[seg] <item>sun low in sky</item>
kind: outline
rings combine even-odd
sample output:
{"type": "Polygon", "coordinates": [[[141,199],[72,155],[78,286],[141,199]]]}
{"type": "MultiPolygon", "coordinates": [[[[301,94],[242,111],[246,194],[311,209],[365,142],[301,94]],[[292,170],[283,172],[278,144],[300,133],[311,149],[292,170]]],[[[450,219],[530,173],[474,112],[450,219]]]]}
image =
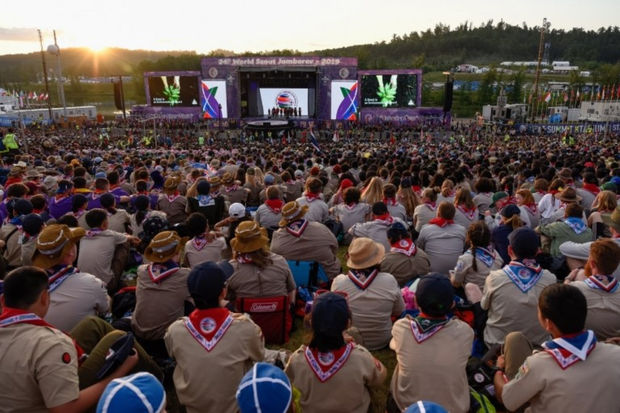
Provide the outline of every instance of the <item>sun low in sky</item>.
{"type": "Polygon", "coordinates": [[[497,22],[502,19],[510,24],[534,26],[541,24],[543,17],[548,17],[554,29],[568,29],[575,27],[594,29],[620,24],[620,9],[616,0],[591,0],[586,3],[576,0],[524,0],[516,2],[501,2],[486,0],[445,0],[441,2],[401,0],[315,0],[311,2],[286,2],[270,0],[232,0],[225,2],[211,2],[180,0],[172,1],[154,0],[147,2],[120,0],[107,0],[103,2],[79,2],[72,0],[56,0],[52,5],[46,0],[32,0],[23,2],[3,1],[0,17],[0,54],[23,53],[39,51],[36,28],[43,29],[45,46],[52,43],[51,29],[57,29],[59,47],[87,47],[98,53],[108,47],[156,50],[191,50],[202,54],[217,49],[232,50],[236,52],[287,49],[307,51],[384,41],[389,41],[393,34],[401,35],[433,28],[438,22],[454,27],[467,21],[476,26],[491,19],[497,22]]]}

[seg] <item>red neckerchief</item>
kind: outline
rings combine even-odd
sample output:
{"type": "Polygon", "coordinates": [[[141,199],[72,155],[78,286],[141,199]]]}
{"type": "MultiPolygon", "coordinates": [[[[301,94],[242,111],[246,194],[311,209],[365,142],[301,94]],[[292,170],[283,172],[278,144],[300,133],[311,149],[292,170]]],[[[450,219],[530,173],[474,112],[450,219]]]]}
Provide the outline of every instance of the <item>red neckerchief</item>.
{"type": "Polygon", "coordinates": [[[113,184],[115,185],[110,185],[109,189],[110,191],[112,190],[121,187],[117,184],[113,184]]]}
{"type": "Polygon", "coordinates": [[[431,317],[422,312],[410,321],[410,325],[413,336],[417,343],[422,343],[434,335],[439,331],[445,327],[449,320],[448,317],[439,318],[431,317]]]}
{"type": "Polygon", "coordinates": [[[241,264],[249,264],[253,263],[253,259],[248,255],[250,254],[239,254],[236,259],[241,264]]]}
{"type": "Polygon", "coordinates": [[[543,349],[553,358],[563,371],[580,361],[585,361],[591,352],[596,346],[597,341],[594,334],[591,330],[587,330],[578,333],[565,335],[546,342],[542,344],[543,349]]]}
{"type": "Polygon", "coordinates": [[[377,269],[374,270],[369,274],[363,271],[359,271],[351,269],[348,273],[348,277],[359,289],[363,290],[367,289],[376,277],[379,272],[377,269]]]}
{"type": "Polygon", "coordinates": [[[532,214],[536,214],[537,210],[537,206],[536,203],[531,203],[533,204],[524,204],[523,207],[524,207],[532,214]]]}
{"type": "Polygon", "coordinates": [[[284,203],[281,199],[268,199],[263,203],[275,214],[280,214],[282,210],[282,205],[283,207],[284,203]]]}
{"type": "Polygon", "coordinates": [[[304,219],[301,219],[287,224],[286,229],[287,232],[292,235],[298,238],[301,236],[307,227],[308,223],[308,221],[304,219]]]}
{"type": "MultiPolygon", "coordinates": [[[[27,324],[46,327],[59,330],[35,314],[24,310],[5,306],[0,316],[0,329],[11,325],[20,324],[27,324]]],[[[69,334],[64,333],[71,338],[75,347],[78,358],[78,364],[85,360],[85,352],[69,334]]]]}
{"type": "Polygon", "coordinates": [[[308,203],[310,203],[318,199],[320,200],[320,193],[317,193],[307,192],[304,194],[308,203]]]}
{"type": "Polygon", "coordinates": [[[617,279],[612,276],[608,275],[592,275],[584,281],[586,285],[593,289],[599,289],[608,293],[614,293],[618,288],[619,283],[617,279]]]}
{"type": "Polygon", "coordinates": [[[431,211],[435,211],[437,207],[436,202],[426,202],[424,203],[431,211]]]}
{"type": "Polygon", "coordinates": [[[233,321],[230,311],[225,308],[212,308],[208,309],[195,309],[184,322],[185,325],[189,332],[199,344],[205,348],[209,352],[215,347],[227,331],[233,321]]]}
{"type": "Polygon", "coordinates": [[[548,193],[552,195],[553,196],[561,191],[558,190],[556,188],[555,190],[553,189],[548,192],[548,193]]]}
{"type": "Polygon", "coordinates": [[[412,188],[412,189],[416,194],[420,194],[422,188],[421,187],[417,185],[413,185],[412,188]]]}
{"type": "Polygon", "coordinates": [[[384,223],[388,225],[390,225],[393,223],[393,219],[390,215],[388,211],[387,213],[380,215],[374,215],[374,221],[378,221],[384,223]]]}
{"type": "Polygon", "coordinates": [[[354,343],[349,343],[344,346],[336,350],[325,353],[321,353],[316,349],[312,349],[308,346],[304,353],[306,361],[319,380],[322,383],[328,380],[336,374],[345,364],[354,348],[354,343]]]}
{"type": "Polygon", "coordinates": [[[176,199],[180,197],[179,192],[177,191],[175,191],[174,194],[170,195],[166,194],[166,197],[170,203],[173,203],[176,199]]]}
{"type": "Polygon", "coordinates": [[[178,263],[171,261],[164,263],[152,263],[147,266],[147,272],[150,278],[154,283],[158,284],[160,283],[178,271],[179,267],[178,263]]]}
{"type": "Polygon", "coordinates": [[[401,239],[401,240],[391,244],[391,249],[389,251],[403,254],[409,257],[416,254],[417,249],[413,241],[409,238],[401,239]]]}
{"type": "Polygon", "coordinates": [[[347,210],[352,210],[359,204],[355,202],[351,202],[353,203],[345,204],[345,208],[349,209],[347,210]]]}
{"type": "Polygon", "coordinates": [[[582,188],[583,189],[590,192],[595,195],[596,195],[600,192],[600,188],[594,184],[588,183],[583,183],[582,188]]]}
{"type": "Polygon", "coordinates": [[[438,217],[431,219],[429,222],[429,224],[433,224],[443,228],[444,227],[447,225],[449,225],[454,224],[454,220],[448,220],[443,218],[438,217]]]}
{"type": "Polygon", "coordinates": [[[63,199],[69,197],[70,193],[68,192],[66,192],[61,194],[55,195],[54,200],[56,202],[58,202],[63,199]]]}
{"type": "Polygon", "coordinates": [[[224,188],[226,193],[230,192],[235,191],[240,188],[239,187],[239,186],[235,184],[235,185],[228,187],[226,187],[224,188]]]}
{"type": "Polygon", "coordinates": [[[206,238],[205,234],[202,234],[197,236],[192,239],[192,244],[196,250],[201,251],[209,242],[206,238]]]}
{"type": "Polygon", "coordinates": [[[466,216],[469,220],[473,220],[474,219],[476,215],[476,211],[477,211],[475,207],[469,208],[467,208],[461,205],[457,205],[457,209],[466,216]]]}
{"type": "Polygon", "coordinates": [[[385,198],[384,197],[383,202],[386,206],[393,206],[397,205],[397,202],[395,198],[385,198]]]}

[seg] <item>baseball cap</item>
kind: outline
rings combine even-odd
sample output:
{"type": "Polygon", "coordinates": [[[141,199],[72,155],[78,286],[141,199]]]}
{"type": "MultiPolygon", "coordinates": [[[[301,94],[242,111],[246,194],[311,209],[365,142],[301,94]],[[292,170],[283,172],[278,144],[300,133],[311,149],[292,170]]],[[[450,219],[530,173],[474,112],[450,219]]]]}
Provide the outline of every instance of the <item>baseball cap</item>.
{"type": "Polygon", "coordinates": [[[499,200],[505,198],[509,196],[507,192],[501,191],[499,192],[495,192],[492,197],[492,204],[494,204],[499,200]]]}
{"type": "Polygon", "coordinates": [[[428,401],[418,401],[407,408],[403,413],[449,413],[446,409],[440,405],[436,403],[428,401]]]}
{"type": "Polygon", "coordinates": [[[518,258],[533,258],[538,251],[540,243],[539,236],[531,229],[527,227],[520,227],[508,235],[509,244],[518,258]]]}
{"type": "Polygon", "coordinates": [[[244,205],[240,203],[234,203],[229,206],[229,211],[228,209],[229,216],[236,218],[241,218],[245,216],[246,212],[244,205]]]}
{"type": "Polygon", "coordinates": [[[217,301],[223,289],[228,278],[233,274],[234,270],[232,266],[226,261],[217,262],[208,261],[195,266],[190,273],[187,281],[188,289],[198,308],[210,305],[217,301]]]}
{"type": "Polygon", "coordinates": [[[439,273],[430,273],[421,277],[416,288],[416,300],[421,310],[428,315],[438,317],[443,316],[448,313],[451,308],[454,301],[454,291],[449,278],[439,273]]]}
{"type": "Polygon", "coordinates": [[[515,215],[519,215],[520,211],[519,207],[513,204],[508,205],[502,209],[501,214],[502,216],[506,218],[510,218],[515,215]]]}
{"type": "Polygon", "coordinates": [[[292,397],[292,387],[288,378],[282,370],[270,363],[260,362],[255,364],[251,370],[245,374],[241,381],[236,394],[237,402],[241,413],[256,413],[261,412],[280,413],[278,412],[286,413],[290,405],[292,397]]]}
{"type": "Polygon", "coordinates": [[[333,337],[340,335],[347,327],[350,316],[349,308],[346,299],[341,295],[331,292],[318,296],[314,302],[312,311],[311,320],[313,330],[324,335],[333,337]]]}
{"type": "Polygon", "coordinates": [[[269,174],[266,174],[264,178],[264,182],[266,185],[270,185],[274,184],[275,180],[275,178],[273,175],[269,174]]]}
{"type": "Polygon", "coordinates": [[[161,383],[152,374],[145,372],[140,372],[135,374],[112,380],[106,387],[98,403],[96,413],[122,413],[126,412],[141,413],[159,413],[164,411],[166,400],[165,391],[161,383]]]}

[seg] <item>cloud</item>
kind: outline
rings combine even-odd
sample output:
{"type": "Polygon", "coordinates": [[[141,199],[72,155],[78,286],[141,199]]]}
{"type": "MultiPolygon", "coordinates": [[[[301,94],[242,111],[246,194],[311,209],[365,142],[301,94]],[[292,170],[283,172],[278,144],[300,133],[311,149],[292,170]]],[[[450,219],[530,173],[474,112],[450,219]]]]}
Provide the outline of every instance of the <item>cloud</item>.
{"type": "Polygon", "coordinates": [[[6,41],[27,42],[38,41],[38,36],[36,28],[10,28],[0,27],[0,41],[6,41]]]}

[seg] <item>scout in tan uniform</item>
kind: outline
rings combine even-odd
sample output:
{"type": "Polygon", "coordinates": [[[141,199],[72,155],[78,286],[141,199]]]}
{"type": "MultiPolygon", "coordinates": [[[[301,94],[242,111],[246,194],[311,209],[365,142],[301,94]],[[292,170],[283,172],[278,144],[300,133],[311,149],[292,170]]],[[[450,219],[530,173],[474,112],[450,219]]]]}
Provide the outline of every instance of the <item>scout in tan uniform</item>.
{"type": "Polygon", "coordinates": [[[248,197],[249,190],[245,188],[239,186],[239,182],[235,181],[231,173],[227,172],[222,175],[222,181],[223,189],[222,194],[229,205],[235,203],[241,203],[245,205],[248,197]]]}
{"type": "Polygon", "coordinates": [[[259,327],[246,315],[232,313],[220,305],[226,294],[225,280],[233,273],[230,264],[207,262],[193,268],[188,279],[188,288],[197,308],[189,316],[179,319],[169,327],[165,337],[165,341],[168,352],[177,362],[173,378],[179,402],[186,407],[188,413],[237,413],[237,406],[235,398],[236,389],[243,376],[251,367],[254,362],[262,361],[264,357],[264,346],[262,333],[259,327]]]}
{"type": "Polygon", "coordinates": [[[325,222],[329,215],[328,205],[322,200],[322,182],[317,178],[309,178],[306,184],[306,190],[304,194],[296,200],[301,206],[308,206],[309,208],[306,218],[309,221],[325,222]]]}
{"type": "Polygon", "coordinates": [[[24,217],[23,221],[22,232],[19,237],[19,243],[21,246],[21,255],[22,265],[32,265],[32,259],[36,249],[36,241],[39,234],[44,226],[44,222],[40,215],[35,213],[33,213],[24,217]]]}
{"type": "Polygon", "coordinates": [[[376,242],[380,243],[384,246],[384,250],[389,250],[391,246],[387,236],[387,230],[393,223],[398,222],[406,226],[406,224],[402,220],[390,216],[386,205],[382,202],[377,202],[372,205],[372,220],[367,222],[357,223],[350,227],[348,232],[353,238],[362,237],[366,237],[371,239],[376,242]]]}
{"type": "Polygon", "coordinates": [[[284,205],[282,212],[282,218],[279,223],[280,229],[274,233],[271,245],[272,252],[281,255],[288,260],[315,261],[321,265],[328,276],[331,280],[340,273],[341,265],[337,256],[338,242],[332,232],[322,223],[307,221],[304,217],[308,210],[307,206],[301,207],[295,200],[284,205]]]}
{"type": "Polygon", "coordinates": [[[383,258],[384,254],[383,246],[368,238],[357,238],[350,245],[348,251],[349,257],[347,261],[349,272],[335,277],[330,290],[346,292],[348,296],[348,301],[352,314],[353,326],[359,329],[365,346],[370,350],[377,350],[387,347],[391,338],[391,331],[392,327],[391,316],[400,316],[405,308],[402,296],[397,281],[390,273],[380,272],[379,265],[383,258]]]}
{"type": "Polygon", "coordinates": [[[618,280],[612,276],[620,261],[620,246],[611,239],[599,239],[590,246],[590,256],[585,268],[588,278],[583,281],[577,281],[570,283],[581,291],[586,298],[588,306],[587,316],[585,324],[586,328],[593,330],[598,340],[603,340],[614,337],[620,337],[620,286],[618,280]]]}
{"type": "MultiPolygon", "coordinates": [[[[0,394],[0,412],[13,412],[17,411],[61,413],[86,411],[94,406],[105,387],[112,379],[126,375],[137,364],[138,355],[130,356],[125,362],[102,381],[85,384],[78,376],[78,349],[69,336],[44,321],[50,301],[48,290],[48,278],[43,270],[33,267],[21,267],[8,275],[4,281],[4,293],[1,299],[3,309],[0,319],[0,379],[4,387],[0,394]]],[[[80,370],[84,368],[92,369],[96,372],[103,363],[107,349],[95,347],[90,350],[90,356],[82,363],[80,370]]]]}
{"type": "Polygon", "coordinates": [[[156,235],[145,250],[144,257],[151,263],[139,266],[137,273],[136,304],[131,323],[132,329],[137,336],[146,340],[156,340],[163,339],[167,328],[178,318],[183,316],[184,301],[189,299],[189,292],[187,288],[187,278],[191,269],[179,267],[179,255],[183,245],[181,238],[173,231],[163,231],[156,235]]]}
{"type": "Polygon", "coordinates": [[[226,249],[227,245],[225,239],[217,234],[209,231],[207,219],[201,213],[192,213],[187,221],[187,226],[191,233],[196,235],[185,244],[183,263],[191,268],[203,262],[212,261],[220,261],[222,258],[222,251],[226,249]]]}
{"type": "Polygon", "coordinates": [[[238,297],[275,297],[288,295],[290,304],[294,302],[296,291],[296,286],[289,267],[286,261],[282,256],[269,252],[267,245],[269,241],[265,229],[260,227],[255,221],[244,221],[239,224],[235,232],[236,237],[231,240],[231,247],[234,254],[231,263],[234,269],[234,273],[227,282],[229,300],[233,300],[238,297]]]}
{"type": "Polygon", "coordinates": [[[539,345],[548,338],[548,333],[536,323],[536,308],[539,296],[544,287],[556,283],[556,277],[548,271],[543,269],[535,262],[534,257],[539,247],[539,239],[534,231],[526,227],[522,227],[510,233],[509,240],[508,252],[513,260],[501,270],[491,272],[486,280],[482,298],[480,304],[483,310],[488,310],[488,318],[484,333],[484,341],[489,347],[493,344],[503,344],[507,334],[513,331],[520,331],[535,344],[539,345]]]}
{"type": "Polygon", "coordinates": [[[186,208],[188,204],[187,197],[180,195],[178,188],[179,184],[179,180],[177,178],[169,177],[164,181],[164,193],[161,194],[157,202],[157,209],[166,213],[169,224],[172,225],[179,223],[183,223],[187,217],[186,208]]]}
{"type": "Polygon", "coordinates": [[[9,268],[16,268],[22,265],[21,254],[21,245],[19,244],[20,234],[19,230],[22,226],[22,219],[28,214],[32,213],[33,209],[31,202],[29,200],[18,198],[10,201],[7,205],[9,215],[8,222],[4,223],[0,229],[0,237],[5,243],[4,257],[8,264],[9,268]]]}
{"type": "Polygon", "coordinates": [[[346,299],[341,295],[334,293],[325,293],[315,299],[312,312],[312,322],[313,336],[308,346],[302,345],[291,357],[285,369],[286,373],[294,387],[301,393],[299,402],[303,412],[342,413],[367,413],[370,403],[370,388],[380,386],[386,378],[387,371],[381,362],[374,358],[370,352],[363,347],[352,342],[346,342],[343,333],[350,324],[351,318],[346,299]]]}
{"type": "Polygon", "coordinates": [[[421,275],[427,274],[430,270],[430,262],[426,253],[422,250],[416,247],[404,225],[400,222],[396,222],[389,227],[387,235],[391,245],[390,252],[386,254],[381,263],[380,268],[382,272],[386,272],[392,274],[396,279],[400,287],[404,286],[421,275]]]}
{"type": "Polygon", "coordinates": [[[53,224],[44,228],[36,239],[36,251],[33,258],[33,264],[47,272],[49,279],[49,290],[50,304],[45,320],[63,331],[71,331],[84,317],[105,314],[109,309],[109,301],[105,284],[93,275],[83,272],[72,266],[77,256],[77,243],[84,236],[85,232],[81,227],[71,229],[64,225],[53,224]]]}
{"type": "Polygon", "coordinates": [[[392,329],[392,339],[389,347],[396,352],[397,363],[391,382],[391,393],[393,400],[388,400],[388,412],[401,412],[409,405],[419,400],[429,400],[440,404],[453,413],[464,413],[469,411],[469,388],[466,372],[466,367],[474,336],[473,330],[465,323],[455,318],[450,319],[446,316],[454,304],[454,291],[447,277],[437,273],[432,273],[421,277],[416,290],[416,301],[421,311],[417,317],[407,317],[396,321],[392,329]]]}
{"type": "Polygon", "coordinates": [[[505,355],[498,359],[497,366],[501,369],[506,365],[506,374],[498,371],[494,378],[495,390],[498,397],[510,411],[514,411],[529,402],[526,413],[551,412],[620,412],[620,404],[617,397],[620,392],[620,346],[597,342],[594,333],[590,330],[584,330],[587,310],[587,302],[580,290],[570,285],[554,284],[545,288],[540,295],[538,310],[539,323],[554,337],[543,344],[543,350],[527,357],[516,373],[508,372],[509,364],[520,365],[519,360],[511,360],[513,353],[521,353],[528,348],[527,340],[521,333],[512,333],[507,340],[505,355]]]}
{"type": "Polygon", "coordinates": [[[468,283],[474,283],[481,291],[484,287],[485,281],[490,272],[501,269],[503,262],[501,256],[490,248],[491,234],[486,224],[482,221],[476,221],[468,227],[466,237],[466,243],[469,249],[458,258],[455,269],[450,272],[450,279],[455,287],[463,287],[468,283]]]}

